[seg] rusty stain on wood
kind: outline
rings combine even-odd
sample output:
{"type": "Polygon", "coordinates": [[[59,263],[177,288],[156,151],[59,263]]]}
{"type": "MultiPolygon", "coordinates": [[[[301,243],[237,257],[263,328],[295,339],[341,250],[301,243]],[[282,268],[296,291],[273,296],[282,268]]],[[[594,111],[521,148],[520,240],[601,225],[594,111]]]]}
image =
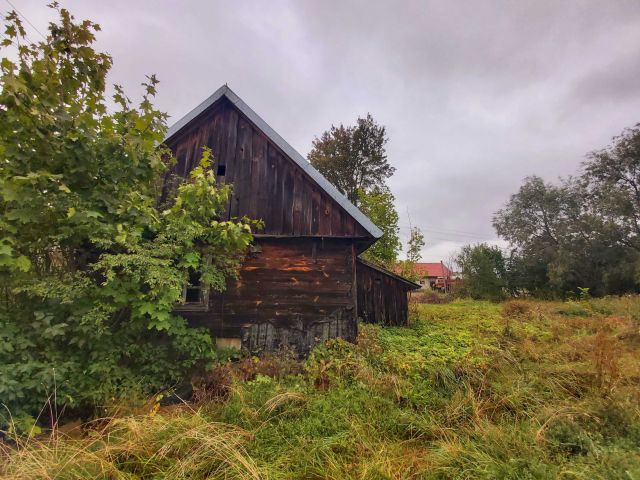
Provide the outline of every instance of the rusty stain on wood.
{"type": "MultiPolygon", "coordinates": [[[[243,348],[254,353],[285,347],[304,355],[317,343],[338,336],[354,342],[357,332],[357,312],[366,312],[366,320],[371,321],[370,309],[384,304],[368,283],[371,276],[356,263],[357,255],[375,241],[371,234],[297,163],[289,157],[228,99],[222,97],[169,139],[168,145],[178,160],[166,176],[161,201],[166,201],[179,183],[198,164],[204,145],[213,151],[217,182],[233,184],[233,191],[221,220],[244,216],[264,220],[264,227],[255,237],[255,243],[248,255],[237,279],[229,281],[225,292],[210,292],[209,311],[184,313],[191,324],[207,327],[215,338],[241,340],[243,348]]],[[[387,292],[403,298],[393,299],[394,307],[384,306],[383,323],[406,324],[406,291],[389,286],[387,292]]]]}

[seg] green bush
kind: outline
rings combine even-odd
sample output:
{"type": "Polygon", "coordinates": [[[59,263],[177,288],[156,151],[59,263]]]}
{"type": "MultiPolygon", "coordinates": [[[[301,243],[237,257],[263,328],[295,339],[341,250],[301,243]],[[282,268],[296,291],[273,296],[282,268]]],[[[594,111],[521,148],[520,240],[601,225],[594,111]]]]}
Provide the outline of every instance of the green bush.
{"type": "Polygon", "coordinates": [[[59,22],[50,24],[47,40],[34,45],[28,41],[17,13],[7,14],[4,45],[18,48],[17,59],[2,58],[0,70],[0,379],[0,427],[11,416],[37,415],[43,408],[43,416],[54,417],[65,408],[93,409],[133,390],[144,394],[166,387],[215,357],[213,341],[205,330],[190,328],[184,319],[172,313],[190,269],[200,270],[203,283],[220,290],[235,272],[252,237],[249,221],[222,222],[215,220],[227,203],[230,186],[217,186],[214,174],[208,169],[210,153],[206,151],[188,181],[177,188],[168,206],[158,207],[160,180],[172,160],[170,152],[159,146],[164,137],[166,115],[152,108],[157,80],[149,76],[140,106],[134,107],[119,86],[112,97],[117,110],[109,112],[105,96],[106,77],[111,65],[111,57],[93,50],[94,33],[100,28],[89,21],[77,23],[67,11],[61,8],[59,22]]]}

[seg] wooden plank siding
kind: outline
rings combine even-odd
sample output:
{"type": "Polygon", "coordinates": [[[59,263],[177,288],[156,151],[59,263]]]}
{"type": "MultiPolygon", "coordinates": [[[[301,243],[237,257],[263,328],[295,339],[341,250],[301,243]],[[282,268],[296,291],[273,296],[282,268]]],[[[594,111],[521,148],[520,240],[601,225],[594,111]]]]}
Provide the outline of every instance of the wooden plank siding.
{"type": "Polygon", "coordinates": [[[224,293],[212,293],[209,298],[209,310],[202,312],[179,312],[193,325],[206,327],[218,338],[241,338],[243,347],[254,353],[278,349],[284,347],[304,355],[316,344],[331,338],[340,337],[353,341],[357,333],[355,267],[355,253],[352,243],[344,240],[262,238],[256,240],[254,251],[248,255],[241,269],[237,280],[230,281],[224,293]]]}
{"type": "MultiPolygon", "coordinates": [[[[234,185],[225,218],[246,216],[255,219],[262,219],[266,225],[260,234],[278,236],[315,236],[349,238],[370,238],[370,234],[292,160],[288,157],[231,103],[223,98],[168,142],[168,146],[175,154],[178,163],[167,174],[183,178],[198,164],[203,145],[212,149],[216,165],[223,165],[226,169],[224,177],[219,175],[218,180],[234,185]]],[[[163,196],[165,199],[175,182],[167,181],[163,196]]]]}
{"type": "Polygon", "coordinates": [[[232,185],[233,192],[221,217],[227,219],[246,217],[263,220],[265,227],[256,233],[253,247],[241,267],[238,278],[229,282],[224,293],[210,293],[206,310],[201,305],[188,311],[181,307],[178,313],[188,319],[191,325],[207,327],[213,335],[227,343],[240,343],[245,350],[255,353],[285,348],[305,356],[313,346],[330,338],[341,337],[351,341],[356,340],[358,315],[365,321],[394,325],[406,325],[408,313],[407,292],[415,287],[412,283],[358,260],[357,255],[373,243],[381,233],[370,221],[329,188],[320,176],[306,169],[302,159],[235,95],[229,92],[221,96],[214,95],[177,124],[167,141],[178,162],[167,172],[161,202],[167,202],[176,187],[198,164],[203,147],[211,148],[218,182],[232,185]]]}
{"type": "Polygon", "coordinates": [[[357,307],[358,317],[367,323],[377,323],[389,326],[403,326],[408,324],[408,298],[409,292],[420,288],[420,286],[403,279],[392,273],[376,267],[358,259],[356,268],[357,274],[357,307]]]}

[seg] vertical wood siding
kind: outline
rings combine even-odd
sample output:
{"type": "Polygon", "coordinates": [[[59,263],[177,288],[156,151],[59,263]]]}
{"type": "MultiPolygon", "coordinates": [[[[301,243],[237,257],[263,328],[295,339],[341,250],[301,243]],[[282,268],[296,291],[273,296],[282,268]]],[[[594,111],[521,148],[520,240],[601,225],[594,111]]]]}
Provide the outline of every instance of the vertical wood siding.
{"type": "Polygon", "coordinates": [[[403,326],[408,324],[408,292],[412,289],[406,283],[358,261],[357,266],[357,299],[358,315],[365,323],[377,323],[390,326],[403,326]]]}
{"type": "MultiPolygon", "coordinates": [[[[185,177],[198,163],[204,145],[212,149],[216,165],[222,165],[226,168],[225,177],[219,176],[218,180],[234,185],[225,217],[246,217],[265,220],[265,227],[262,234],[284,236],[309,236],[367,238],[371,235],[361,226],[334,200],[319,187],[294,161],[288,157],[224,97],[193,122],[191,126],[171,140],[168,145],[176,156],[177,162],[170,174],[185,177]]],[[[170,188],[172,182],[166,181],[166,189],[170,188]]]]}

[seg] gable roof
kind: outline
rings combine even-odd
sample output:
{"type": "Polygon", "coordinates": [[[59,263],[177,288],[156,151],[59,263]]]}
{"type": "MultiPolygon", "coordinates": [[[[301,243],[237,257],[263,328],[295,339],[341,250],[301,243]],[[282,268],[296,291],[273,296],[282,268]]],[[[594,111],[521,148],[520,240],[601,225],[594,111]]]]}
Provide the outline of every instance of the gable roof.
{"type": "MultiPolygon", "coordinates": [[[[427,277],[449,277],[453,275],[453,272],[442,262],[419,262],[414,265],[414,272],[422,278],[427,277]]],[[[401,269],[398,265],[395,269],[397,274],[401,269]]]]}
{"type": "Polygon", "coordinates": [[[279,148],[299,166],[313,180],[371,235],[377,240],[384,234],[374,223],[355,206],[332,184],[319,172],[299,153],[290,145],[239,97],[225,84],[217,90],[209,97],[170,127],[167,132],[165,143],[169,140],[220,99],[225,97],[234,105],[279,148]]]}
{"type": "Polygon", "coordinates": [[[451,276],[452,272],[441,262],[433,263],[422,262],[424,263],[415,263],[415,272],[421,276],[438,277],[444,277],[451,276]]]}
{"type": "Polygon", "coordinates": [[[358,256],[357,262],[377,271],[385,275],[401,282],[408,286],[410,290],[415,290],[423,288],[421,285],[406,278],[394,272],[375,264],[368,261],[358,256]]]}

